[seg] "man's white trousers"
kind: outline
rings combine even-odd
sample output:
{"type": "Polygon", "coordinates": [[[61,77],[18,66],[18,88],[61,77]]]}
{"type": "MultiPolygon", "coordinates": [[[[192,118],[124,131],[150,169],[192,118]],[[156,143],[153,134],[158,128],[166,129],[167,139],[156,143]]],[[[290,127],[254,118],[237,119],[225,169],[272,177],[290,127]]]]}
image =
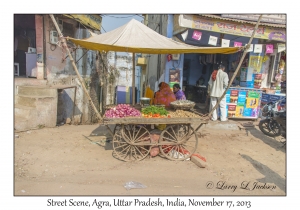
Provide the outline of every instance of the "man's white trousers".
{"type": "MultiPolygon", "coordinates": [[[[220,115],[221,113],[220,119],[221,121],[225,121],[227,120],[226,115],[226,96],[224,96],[222,100],[220,102],[219,107],[216,108],[212,114],[212,120],[214,121],[218,119],[218,109],[220,106],[220,115]]],[[[210,110],[216,105],[219,98],[217,97],[211,97],[210,100],[211,101],[210,106],[210,110]]]]}

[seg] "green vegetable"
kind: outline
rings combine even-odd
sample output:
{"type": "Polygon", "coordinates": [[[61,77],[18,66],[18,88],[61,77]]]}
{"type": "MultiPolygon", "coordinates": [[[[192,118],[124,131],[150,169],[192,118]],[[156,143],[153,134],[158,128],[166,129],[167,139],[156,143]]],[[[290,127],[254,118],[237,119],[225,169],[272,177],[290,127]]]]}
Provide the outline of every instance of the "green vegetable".
{"type": "Polygon", "coordinates": [[[149,113],[155,114],[166,115],[168,114],[167,110],[163,107],[152,106],[148,106],[148,107],[142,109],[142,113],[145,114],[151,114],[149,113]]]}

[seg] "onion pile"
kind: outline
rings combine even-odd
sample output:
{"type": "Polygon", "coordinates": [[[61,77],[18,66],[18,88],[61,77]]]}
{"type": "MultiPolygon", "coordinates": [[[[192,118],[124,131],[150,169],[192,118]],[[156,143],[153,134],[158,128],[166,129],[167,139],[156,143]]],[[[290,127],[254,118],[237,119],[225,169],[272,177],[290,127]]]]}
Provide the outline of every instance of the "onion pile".
{"type": "Polygon", "coordinates": [[[108,118],[121,118],[130,116],[133,117],[140,117],[141,115],[140,111],[132,107],[128,104],[119,104],[114,108],[110,109],[105,112],[105,117],[108,118]]]}

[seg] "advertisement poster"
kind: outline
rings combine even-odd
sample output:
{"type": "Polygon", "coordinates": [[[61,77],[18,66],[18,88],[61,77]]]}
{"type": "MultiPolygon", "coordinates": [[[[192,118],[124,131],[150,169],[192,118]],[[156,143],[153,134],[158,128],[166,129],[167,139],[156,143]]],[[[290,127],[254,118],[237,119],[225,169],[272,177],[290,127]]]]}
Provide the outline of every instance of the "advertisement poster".
{"type": "Polygon", "coordinates": [[[208,44],[216,46],[217,44],[218,37],[212,36],[211,37],[210,35],[208,44]]]}
{"type": "Polygon", "coordinates": [[[177,83],[177,84],[180,83],[180,70],[176,69],[177,70],[172,69],[172,71],[170,68],[169,75],[169,84],[170,88],[173,88],[173,85],[177,83]]]}
{"type": "Polygon", "coordinates": [[[236,109],[235,117],[243,117],[244,107],[245,106],[237,106],[236,109]]]}
{"type": "Polygon", "coordinates": [[[259,107],[252,109],[251,117],[257,117],[258,115],[258,113],[259,107]]]}
{"type": "Polygon", "coordinates": [[[234,42],[234,47],[241,47],[242,45],[242,43],[240,42],[234,42]]]}
{"type": "Polygon", "coordinates": [[[169,85],[173,92],[173,88],[174,84],[180,84],[177,82],[170,82],[169,85]]]}
{"type": "Polygon", "coordinates": [[[262,53],[262,44],[255,44],[254,47],[254,53],[262,53]]]}
{"type": "Polygon", "coordinates": [[[180,82],[180,70],[176,69],[177,70],[170,70],[169,73],[169,82],[180,82]]]}
{"type": "Polygon", "coordinates": [[[240,91],[236,90],[231,90],[230,95],[230,103],[234,103],[237,104],[238,98],[238,92],[240,91]]]}
{"type": "Polygon", "coordinates": [[[243,104],[244,105],[246,101],[246,97],[247,93],[246,91],[239,91],[238,99],[237,103],[238,101],[238,104],[243,104]]]}
{"type": "Polygon", "coordinates": [[[226,93],[226,103],[230,103],[230,91],[229,89],[226,93]]]}
{"type": "Polygon", "coordinates": [[[260,108],[260,96],[261,92],[257,91],[241,89],[232,89],[226,92],[226,101],[228,108],[228,112],[227,114],[229,118],[245,118],[249,117],[254,118],[258,117],[258,115],[260,108]]]}
{"type": "Polygon", "coordinates": [[[221,47],[229,47],[230,43],[230,40],[224,39],[222,39],[222,42],[221,47]]]}
{"type": "Polygon", "coordinates": [[[246,107],[247,108],[257,108],[258,106],[259,99],[255,98],[247,98],[246,107]]]}
{"type": "Polygon", "coordinates": [[[260,93],[255,91],[248,91],[248,93],[247,97],[254,98],[255,98],[259,99],[260,95],[260,93]]]}
{"type": "Polygon", "coordinates": [[[254,88],[260,89],[262,81],[262,74],[254,74],[254,88]]]}
{"type": "Polygon", "coordinates": [[[251,117],[252,113],[252,109],[250,108],[244,108],[244,111],[243,116],[246,117],[251,117]]]}
{"type": "Polygon", "coordinates": [[[249,91],[248,94],[246,102],[246,108],[256,108],[260,105],[258,104],[259,102],[259,97],[261,95],[257,92],[253,91],[249,91]]]}
{"type": "Polygon", "coordinates": [[[192,38],[196,40],[200,40],[202,35],[202,32],[198,31],[195,30],[193,33],[192,38]]]}
{"type": "Polygon", "coordinates": [[[263,62],[263,56],[250,56],[249,65],[248,72],[251,68],[253,72],[250,73],[259,73],[261,72],[262,62],[263,64],[262,60],[263,62]]]}
{"type": "Polygon", "coordinates": [[[270,54],[274,52],[273,45],[271,44],[267,44],[266,47],[266,54],[270,54]]]}
{"type": "Polygon", "coordinates": [[[235,117],[236,113],[236,105],[228,105],[228,117],[232,117],[231,118],[235,117]]]}

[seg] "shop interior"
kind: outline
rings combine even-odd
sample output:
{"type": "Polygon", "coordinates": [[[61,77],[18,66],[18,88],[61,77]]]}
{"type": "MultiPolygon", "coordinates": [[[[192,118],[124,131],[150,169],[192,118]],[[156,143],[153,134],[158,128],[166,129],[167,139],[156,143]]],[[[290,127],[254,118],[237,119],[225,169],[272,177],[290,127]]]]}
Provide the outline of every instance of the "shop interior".
{"type": "Polygon", "coordinates": [[[26,69],[30,69],[30,65],[37,65],[32,60],[36,59],[36,42],[35,19],[35,15],[31,14],[15,14],[14,17],[14,75],[18,77],[36,77],[36,75],[33,75],[26,71],[26,69]]]}
{"type": "MultiPolygon", "coordinates": [[[[183,69],[182,88],[188,100],[191,100],[197,103],[205,103],[207,96],[207,92],[208,82],[213,71],[218,68],[219,64],[223,64],[230,80],[239,63],[243,53],[242,51],[234,54],[185,54],[184,57],[183,69]]],[[[277,53],[277,49],[274,49],[274,53],[270,54],[266,54],[265,46],[261,53],[250,52],[246,56],[239,72],[231,86],[234,87],[241,87],[258,89],[270,87],[275,89],[276,83],[275,77],[279,72],[280,60],[284,57],[285,59],[285,52],[277,53]],[[259,66],[260,71],[251,73],[251,77],[255,76],[250,82],[246,79],[243,80],[241,73],[243,69],[249,70],[249,59],[252,57],[258,56],[261,60],[259,66]],[[261,76],[257,79],[256,76],[261,76]]],[[[217,47],[221,47],[221,39],[225,39],[230,40],[230,47],[233,47],[234,42],[241,42],[243,47],[247,44],[250,38],[206,31],[200,31],[202,32],[200,40],[197,40],[192,37],[194,29],[188,29],[188,35],[184,41],[182,35],[177,35],[177,38],[189,45],[211,47],[213,46],[208,44],[209,40],[209,36],[213,36],[218,37],[217,47]]],[[[270,44],[270,42],[266,40],[261,40],[254,38],[251,44],[270,44]]],[[[285,81],[285,75],[286,71],[284,69],[282,77],[283,81],[285,81]]],[[[275,47],[277,43],[273,41],[274,47],[275,47]]],[[[284,91],[284,85],[283,87],[281,91],[284,91]]]]}

